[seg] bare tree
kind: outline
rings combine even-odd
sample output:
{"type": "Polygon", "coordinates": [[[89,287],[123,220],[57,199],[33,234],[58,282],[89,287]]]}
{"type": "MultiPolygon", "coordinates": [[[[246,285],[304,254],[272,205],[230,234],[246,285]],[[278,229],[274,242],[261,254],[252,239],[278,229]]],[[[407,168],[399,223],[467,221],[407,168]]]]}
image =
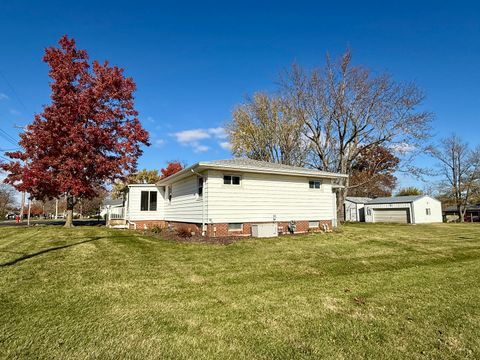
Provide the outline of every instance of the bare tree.
{"type": "MultiPolygon", "coordinates": [[[[327,55],[325,68],[308,71],[296,65],[282,76],[280,83],[282,97],[288,101],[296,119],[303,124],[303,134],[310,141],[311,149],[308,159],[308,165],[323,170],[351,175],[356,159],[370,148],[380,145],[394,149],[419,149],[422,145],[422,141],[429,136],[429,125],[433,114],[418,109],[424,100],[424,95],[413,82],[406,84],[395,82],[389,74],[374,75],[365,67],[351,65],[351,52],[347,51],[338,61],[332,63],[327,55]]],[[[349,180],[345,179],[338,185],[344,185],[339,190],[337,195],[337,208],[340,213],[349,188],[349,180]]]]}
{"type": "Polygon", "coordinates": [[[237,156],[243,156],[257,160],[265,161],[298,166],[304,166],[309,147],[307,139],[303,136],[302,129],[303,124],[295,115],[288,102],[277,96],[270,96],[264,93],[257,93],[252,98],[247,100],[234,109],[232,122],[227,125],[233,154],[237,156]]]}
{"type": "Polygon", "coordinates": [[[443,176],[440,185],[443,193],[449,196],[459,211],[460,222],[464,222],[466,207],[473,198],[479,193],[480,185],[480,145],[475,149],[471,149],[468,144],[460,139],[457,135],[454,134],[441,140],[440,144],[436,147],[432,146],[428,148],[428,153],[432,155],[438,162],[439,171],[438,175],[443,176]]]}
{"type": "Polygon", "coordinates": [[[2,218],[10,211],[15,207],[15,194],[14,190],[11,186],[4,184],[0,184],[0,217],[3,217],[2,218]]]}

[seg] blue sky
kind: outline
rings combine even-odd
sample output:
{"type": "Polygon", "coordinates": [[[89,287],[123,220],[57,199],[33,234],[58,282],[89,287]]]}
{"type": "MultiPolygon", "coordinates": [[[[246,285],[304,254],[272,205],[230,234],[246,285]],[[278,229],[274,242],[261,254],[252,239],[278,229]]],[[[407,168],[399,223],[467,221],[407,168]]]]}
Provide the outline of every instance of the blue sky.
{"type": "MultiPolygon", "coordinates": [[[[366,65],[377,72],[389,71],[399,81],[415,81],[427,94],[424,108],[435,113],[434,134],[437,139],[454,131],[472,144],[480,144],[480,6],[472,2],[377,2],[278,2],[166,2],[117,1],[37,2],[0,0],[0,128],[16,138],[19,130],[13,125],[26,125],[49,99],[47,66],[41,61],[45,47],[55,45],[63,33],[74,37],[79,48],[87,49],[91,59],[106,60],[121,67],[137,82],[136,104],[143,124],[151,133],[152,146],[146,149],[138,164],[140,168],[162,168],[168,160],[177,159],[190,163],[197,161],[231,157],[221,129],[229,119],[233,107],[247,95],[260,90],[273,90],[278,73],[295,61],[307,67],[323,64],[326,51],[336,57],[348,47],[352,49],[355,63],[366,65]]],[[[401,176],[401,186],[416,184],[415,180],[401,176]]],[[[14,146],[0,136],[0,150],[14,146]]],[[[430,159],[418,159],[420,164],[428,164],[430,159]]]]}

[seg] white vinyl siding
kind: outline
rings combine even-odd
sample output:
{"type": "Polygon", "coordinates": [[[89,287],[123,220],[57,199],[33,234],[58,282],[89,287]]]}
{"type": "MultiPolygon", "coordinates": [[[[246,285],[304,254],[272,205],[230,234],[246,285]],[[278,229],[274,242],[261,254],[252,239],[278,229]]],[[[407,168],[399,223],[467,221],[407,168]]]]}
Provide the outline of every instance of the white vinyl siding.
{"type": "Polygon", "coordinates": [[[163,205],[164,199],[164,193],[162,189],[153,184],[147,184],[143,185],[138,185],[130,186],[126,201],[125,202],[125,206],[127,206],[127,213],[126,215],[127,219],[132,221],[139,220],[163,220],[164,216],[164,209],[163,205]],[[155,211],[141,211],[141,195],[142,191],[145,192],[157,192],[157,202],[155,211]]]}
{"type": "Polygon", "coordinates": [[[332,201],[333,197],[330,179],[321,179],[321,185],[319,189],[310,190],[309,183],[312,179],[306,177],[268,174],[246,173],[238,174],[241,178],[240,185],[235,186],[224,184],[224,175],[233,175],[216,170],[209,170],[207,183],[208,193],[208,210],[207,221],[214,223],[235,223],[281,221],[317,219],[322,220],[333,220],[335,210],[332,201]]]}
{"type": "MultiPolygon", "coordinates": [[[[350,201],[346,200],[344,204],[344,220],[346,221],[350,221],[354,222],[359,221],[358,217],[357,204],[350,201]]],[[[362,206],[363,208],[363,203],[362,206]]]]}
{"type": "MultiPolygon", "coordinates": [[[[202,197],[198,197],[198,175],[193,175],[176,182],[171,185],[171,201],[164,201],[165,215],[165,220],[170,221],[197,223],[202,223],[202,197]]],[[[203,184],[203,198],[205,195],[205,184],[203,184]]]]}
{"type": "Polygon", "coordinates": [[[421,224],[422,223],[439,223],[443,221],[441,203],[437,200],[428,196],[419,199],[413,203],[414,212],[415,216],[415,223],[421,224]],[[430,209],[430,214],[427,214],[426,209],[430,209]]]}

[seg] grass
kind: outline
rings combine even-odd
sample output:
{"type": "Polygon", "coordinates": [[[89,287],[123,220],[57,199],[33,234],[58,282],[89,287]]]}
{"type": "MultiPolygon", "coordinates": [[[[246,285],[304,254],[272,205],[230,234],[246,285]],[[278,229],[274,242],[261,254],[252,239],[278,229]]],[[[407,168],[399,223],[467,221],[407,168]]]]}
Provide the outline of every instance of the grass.
{"type": "Polygon", "coordinates": [[[452,224],[407,226],[401,225],[358,224],[344,226],[339,233],[263,239],[246,239],[230,245],[189,244],[160,240],[137,233],[100,227],[79,227],[72,229],[50,226],[0,229],[0,358],[43,359],[330,359],[382,358],[387,359],[480,359],[480,287],[480,226],[452,224]]]}

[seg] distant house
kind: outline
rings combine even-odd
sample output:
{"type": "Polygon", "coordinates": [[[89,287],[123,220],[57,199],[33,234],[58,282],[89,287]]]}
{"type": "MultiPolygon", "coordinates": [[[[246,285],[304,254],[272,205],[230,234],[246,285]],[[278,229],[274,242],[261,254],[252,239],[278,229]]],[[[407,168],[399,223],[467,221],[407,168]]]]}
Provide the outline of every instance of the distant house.
{"type": "Polygon", "coordinates": [[[336,199],[333,191],[335,180],[346,177],[346,175],[246,159],[234,159],[202,162],[195,164],[154,184],[133,184],[128,186],[123,213],[123,223],[125,227],[145,228],[154,226],[169,227],[187,226],[193,232],[209,236],[217,236],[263,234],[268,233],[272,235],[289,232],[306,232],[312,230],[330,229],[336,225],[336,199]]]}
{"type": "Polygon", "coordinates": [[[123,218],[124,204],[124,200],[122,199],[105,199],[102,204],[100,208],[100,215],[102,218],[106,216],[108,214],[111,220],[112,219],[123,218]]]}
{"type": "Polygon", "coordinates": [[[429,196],[423,195],[413,196],[383,197],[373,199],[363,198],[347,197],[344,205],[346,221],[375,222],[404,223],[418,224],[425,223],[437,223],[443,221],[442,215],[441,202],[429,196]]]}
{"type": "Polygon", "coordinates": [[[347,197],[344,203],[344,221],[360,222],[364,222],[365,218],[364,205],[373,199],[366,197],[347,197]]]}
{"type": "MultiPolygon", "coordinates": [[[[464,220],[466,222],[480,222],[480,203],[475,205],[468,205],[466,208],[464,220]]],[[[447,206],[443,211],[444,218],[448,222],[456,221],[460,218],[457,206],[447,206]]]]}

